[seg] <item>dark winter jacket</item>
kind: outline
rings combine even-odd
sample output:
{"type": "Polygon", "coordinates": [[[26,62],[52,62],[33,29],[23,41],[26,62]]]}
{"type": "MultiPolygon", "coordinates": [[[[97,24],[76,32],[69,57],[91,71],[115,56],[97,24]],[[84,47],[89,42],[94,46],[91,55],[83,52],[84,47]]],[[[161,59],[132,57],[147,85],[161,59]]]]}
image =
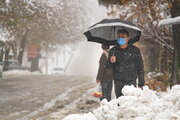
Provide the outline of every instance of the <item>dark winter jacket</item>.
{"type": "Polygon", "coordinates": [[[98,73],[96,79],[96,80],[100,80],[101,82],[104,81],[108,81],[113,80],[113,76],[112,69],[107,69],[105,68],[105,64],[107,59],[106,55],[103,53],[100,58],[99,62],[99,66],[98,73]]]}
{"type": "Polygon", "coordinates": [[[110,69],[113,69],[113,74],[114,80],[121,80],[122,82],[126,82],[135,81],[138,76],[139,83],[138,85],[139,87],[144,86],[144,74],[143,63],[141,55],[139,48],[131,44],[126,47],[128,48],[122,49],[118,46],[113,47],[110,51],[108,59],[106,63],[106,67],[110,69]],[[111,63],[110,59],[112,55],[116,56],[116,61],[115,63],[111,63]]]}

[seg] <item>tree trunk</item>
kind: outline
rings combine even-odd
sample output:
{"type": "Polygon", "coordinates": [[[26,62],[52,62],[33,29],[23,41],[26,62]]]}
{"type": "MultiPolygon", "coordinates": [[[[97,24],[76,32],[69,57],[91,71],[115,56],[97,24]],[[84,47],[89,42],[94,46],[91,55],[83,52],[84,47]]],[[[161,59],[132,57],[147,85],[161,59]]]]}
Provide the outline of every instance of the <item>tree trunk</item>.
{"type": "Polygon", "coordinates": [[[37,55],[36,57],[31,60],[31,72],[38,71],[39,69],[39,56],[37,55]]]}
{"type": "Polygon", "coordinates": [[[156,70],[156,61],[155,63],[156,60],[154,48],[150,48],[150,52],[149,56],[150,60],[149,59],[150,65],[150,70],[151,72],[156,70]]]}
{"type": "Polygon", "coordinates": [[[40,52],[39,54],[40,49],[37,49],[37,52],[35,57],[33,58],[31,58],[31,72],[38,71],[39,71],[39,64],[40,52]]]}
{"type": "Polygon", "coordinates": [[[0,58],[0,62],[3,62],[4,51],[2,46],[0,58]]]}
{"type": "Polygon", "coordinates": [[[22,64],[23,57],[24,51],[26,40],[28,33],[28,29],[26,29],[25,33],[22,38],[21,40],[19,53],[18,58],[19,63],[22,64]]]}
{"type": "Polygon", "coordinates": [[[14,60],[17,60],[17,48],[15,43],[12,43],[11,45],[14,57],[14,60]]]}
{"type": "Polygon", "coordinates": [[[8,70],[9,62],[9,56],[10,48],[8,44],[5,48],[5,59],[3,69],[3,71],[7,71],[8,70]]]}
{"type": "Polygon", "coordinates": [[[166,48],[162,47],[162,51],[161,62],[161,67],[160,71],[163,73],[167,71],[167,52],[166,48]]]}
{"type": "MultiPolygon", "coordinates": [[[[178,23],[177,25],[173,25],[174,43],[175,46],[174,46],[176,53],[175,51],[176,55],[174,55],[178,57],[177,58],[176,62],[177,62],[179,63],[174,63],[178,65],[177,68],[177,72],[180,68],[180,62],[179,64],[180,58],[180,26],[178,23]]],[[[171,10],[171,14],[173,18],[179,16],[180,16],[180,11],[179,13],[180,9],[180,0],[171,0],[172,5],[171,10]]],[[[176,76],[176,79],[178,81],[174,84],[180,84],[180,76],[176,76]]]]}

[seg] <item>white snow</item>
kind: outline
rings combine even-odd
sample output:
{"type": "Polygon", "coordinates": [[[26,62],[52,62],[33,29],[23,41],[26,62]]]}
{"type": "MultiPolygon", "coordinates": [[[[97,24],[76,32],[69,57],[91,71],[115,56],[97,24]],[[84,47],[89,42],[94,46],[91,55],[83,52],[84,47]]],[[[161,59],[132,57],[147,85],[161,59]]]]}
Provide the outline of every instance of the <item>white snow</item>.
{"type": "Polygon", "coordinates": [[[62,120],[97,120],[95,116],[91,113],[89,113],[87,114],[82,115],[74,114],[70,115],[62,120]]]}
{"type": "Polygon", "coordinates": [[[179,17],[165,19],[160,21],[158,25],[159,26],[167,25],[180,24],[180,16],[177,16],[179,17]]]}
{"type": "Polygon", "coordinates": [[[6,0],[5,3],[8,5],[10,2],[10,0],[6,0]]]}
{"type": "Polygon", "coordinates": [[[147,76],[149,79],[159,77],[157,76],[162,76],[164,74],[162,73],[150,72],[147,74],[147,76]]]}
{"type": "Polygon", "coordinates": [[[122,91],[124,95],[124,96],[117,98],[119,99],[114,99],[109,102],[106,101],[108,100],[104,100],[100,103],[100,107],[99,107],[91,113],[83,114],[75,114],[69,115],[62,120],[180,120],[180,85],[175,85],[169,92],[165,93],[164,92],[162,96],[157,93],[157,92],[150,90],[146,85],[142,91],[140,88],[136,88],[132,86],[125,86],[122,91]],[[120,106],[117,105],[119,104],[120,106]]]}
{"type": "MultiPolygon", "coordinates": [[[[58,110],[58,111],[51,114],[50,117],[52,119],[59,119],[64,118],[61,116],[64,116],[64,113],[68,113],[71,109],[77,108],[79,102],[79,104],[85,104],[83,103],[87,101],[87,100],[91,101],[95,101],[97,102],[100,100],[98,99],[93,96],[92,95],[92,94],[94,90],[94,88],[92,88],[90,89],[86,91],[85,90],[81,97],[78,98],[73,101],[69,104],[64,106],[66,108],[62,109],[58,110]]],[[[74,115],[77,117],[73,118],[78,120],[79,116],[80,115],[74,115]]],[[[94,83],[95,81],[95,77],[91,82],[94,83]]],[[[69,117],[68,119],[70,119],[69,117]]],[[[92,120],[91,118],[90,120],[92,120]]]]}
{"type": "Polygon", "coordinates": [[[1,29],[0,30],[0,41],[4,42],[14,39],[14,36],[11,36],[9,32],[6,28],[2,28],[0,24],[1,29]]]}
{"type": "Polygon", "coordinates": [[[35,74],[33,75],[37,74],[41,74],[37,71],[35,72],[31,72],[27,70],[11,70],[3,72],[3,76],[4,78],[8,78],[16,76],[16,77],[19,76],[25,76],[35,74]]]}

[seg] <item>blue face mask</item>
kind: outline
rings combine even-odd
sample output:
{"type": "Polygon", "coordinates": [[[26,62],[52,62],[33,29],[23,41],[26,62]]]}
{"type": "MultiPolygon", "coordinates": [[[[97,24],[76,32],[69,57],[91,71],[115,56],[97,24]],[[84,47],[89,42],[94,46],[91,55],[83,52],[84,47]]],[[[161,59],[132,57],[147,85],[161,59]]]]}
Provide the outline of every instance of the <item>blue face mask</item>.
{"type": "Polygon", "coordinates": [[[118,41],[118,44],[122,46],[126,44],[125,38],[118,38],[117,43],[118,41]]]}

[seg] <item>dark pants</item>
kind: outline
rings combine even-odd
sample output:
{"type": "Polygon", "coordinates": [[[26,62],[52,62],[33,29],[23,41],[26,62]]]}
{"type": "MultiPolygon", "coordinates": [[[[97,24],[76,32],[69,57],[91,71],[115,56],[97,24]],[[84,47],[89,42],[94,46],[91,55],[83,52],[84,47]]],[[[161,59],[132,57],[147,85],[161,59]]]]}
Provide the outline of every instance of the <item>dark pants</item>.
{"type": "Polygon", "coordinates": [[[115,86],[115,90],[116,98],[117,98],[123,95],[122,92],[122,88],[126,85],[132,85],[136,86],[136,80],[128,82],[127,82],[120,80],[115,80],[114,82],[115,86]]]}
{"type": "Polygon", "coordinates": [[[111,99],[112,83],[112,80],[108,81],[103,81],[101,82],[102,90],[102,97],[100,98],[101,102],[103,99],[107,99],[107,101],[110,101],[111,99]]]}

